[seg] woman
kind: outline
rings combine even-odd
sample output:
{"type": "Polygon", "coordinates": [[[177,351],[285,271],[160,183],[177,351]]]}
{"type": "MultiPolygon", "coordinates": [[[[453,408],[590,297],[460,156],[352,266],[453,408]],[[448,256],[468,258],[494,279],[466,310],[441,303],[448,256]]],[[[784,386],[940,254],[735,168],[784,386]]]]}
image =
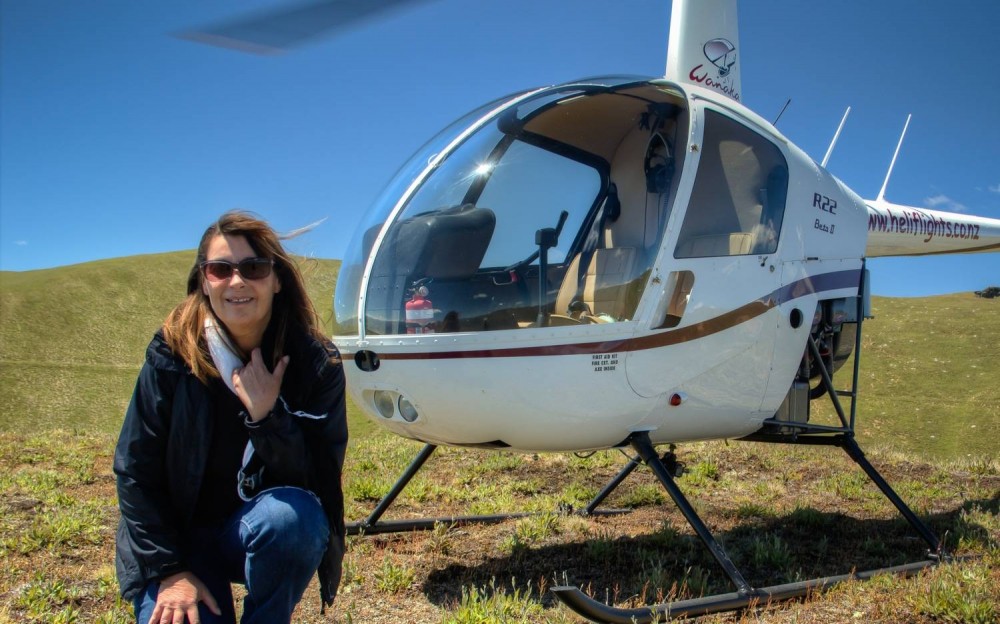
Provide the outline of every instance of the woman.
{"type": "Polygon", "coordinates": [[[343,373],[336,348],[323,338],[299,271],[268,224],[246,213],[230,211],[204,232],[187,283],[187,298],[172,311],[151,342],[118,441],[114,462],[121,516],[117,537],[117,573],[123,597],[133,602],[138,622],[236,622],[230,582],[246,584],[242,623],[288,622],[314,572],[319,571],[322,606],[332,603],[340,577],[344,535],[341,475],[347,439],[343,373]]]}

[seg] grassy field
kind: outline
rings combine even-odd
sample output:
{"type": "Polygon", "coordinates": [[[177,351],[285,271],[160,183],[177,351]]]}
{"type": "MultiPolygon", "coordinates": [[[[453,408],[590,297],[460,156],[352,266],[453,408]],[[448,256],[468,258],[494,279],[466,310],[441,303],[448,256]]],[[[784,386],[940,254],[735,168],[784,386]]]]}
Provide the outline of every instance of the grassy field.
{"type": "MultiPolygon", "coordinates": [[[[21,273],[0,274],[0,622],[128,622],[131,611],[118,600],[112,562],[117,508],[110,466],[114,441],[148,338],[180,297],[193,252],[178,252],[21,273]]],[[[306,622],[580,622],[551,598],[548,587],[569,582],[622,606],[637,606],[671,597],[730,590],[722,575],[646,470],[638,470],[607,503],[632,510],[624,516],[583,518],[555,511],[584,505],[626,460],[613,451],[583,459],[570,455],[519,455],[442,448],[389,512],[394,518],[528,510],[540,515],[487,527],[440,527],[422,534],[351,538],[340,598],[326,617],[319,614],[317,590],[310,587],[295,620],[306,622]]],[[[972,294],[918,299],[875,299],[876,319],[865,325],[858,430],[874,464],[955,552],[976,557],[960,564],[940,566],[909,579],[882,577],[867,583],[850,583],[802,603],[707,618],[708,622],[994,622],[1000,615],[1000,383],[1000,301],[975,298],[972,294]]],[[[689,470],[678,482],[754,585],[768,585],[921,559],[923,545],[898,515],[839,451],[722,442],[685,445],[677,453],[689,470]]],[[[420,447],[371,427],[350,405],[351,442],[345,484],[348,520],[362,519],[420,447]]],[[[313,260],[303,263],[312,296],[321,310],[329,310],[338,262],[313,260]]]]}

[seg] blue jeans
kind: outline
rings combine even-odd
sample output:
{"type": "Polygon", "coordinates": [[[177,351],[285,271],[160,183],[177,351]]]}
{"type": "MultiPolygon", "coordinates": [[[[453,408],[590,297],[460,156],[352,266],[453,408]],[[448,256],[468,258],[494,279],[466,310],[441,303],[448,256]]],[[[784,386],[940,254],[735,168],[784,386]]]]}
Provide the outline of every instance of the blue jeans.
{"type": "MultiPolygon", "coordinates": [[[[198,603],[201,624],[236,624],[231,586],[233,582],[244,583],[248,592],[244,602],[242,624],[266,624],[290,622],[293,611],[317,569],[327,546],[329,525],[318,498],[309,491],[291,486],[268,489],[244,504],[221,527],[210,529],[194,529],[187,542],[189,568],[209,589],[222,611],[222,616],[216,616],[202,603],[198,603]]],[[[147,624],[154,610],[160,581],[153,581],[134,599],[133,604],[138,624],[147,624]]]]}

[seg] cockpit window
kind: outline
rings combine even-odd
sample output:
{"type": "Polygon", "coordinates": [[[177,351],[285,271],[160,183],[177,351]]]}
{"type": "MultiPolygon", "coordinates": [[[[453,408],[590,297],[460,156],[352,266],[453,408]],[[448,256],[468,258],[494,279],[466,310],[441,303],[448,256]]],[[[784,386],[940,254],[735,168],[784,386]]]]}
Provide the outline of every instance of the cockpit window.
{"type": "Polygon", "coordinates": [[[507,110],[469,136],[428,174],[376,243],[364,299],[364,332],[369,335],[494,331],[623,322],[633,319],[665,228],[679,175],[687,130],[687,107],[683,96],[660,83],[633,83],[621,86],[591,85],[542,91],[507,110]],[[653,136],[664,145],[654,159],[649,156],[653,136]],[[648,182],[654,166],[658,172],[654,183],[648,182]]]}
{"type": "Polygon", "coordinates": [[[786,162],[777,146],[745,126],[715,111],[706,110],[704,135],[697,175],[690,202],[678,237],[675,258],[683,258],[774,253],[777,248],[787,193],[788,173],[786,162]]]}
{"type": "Polygon", "coordinates": [[[541,229],[555,226],[564,210],[570,214],[562,230],[567,234],[559,237],[558,244],[548,251],[548,261],[556,263],[563,263],[574,240],[574,234],[579,231],[601,189],[601,174],[592,167],[520,141],[515,141],[492,169],[489,180],[477,202],[480,206],[501,208],[504,218],[497,221],[497,227],[483,260],[483,267],[502,268],[516,264],[536,250],[535,233],[541,229]]]}

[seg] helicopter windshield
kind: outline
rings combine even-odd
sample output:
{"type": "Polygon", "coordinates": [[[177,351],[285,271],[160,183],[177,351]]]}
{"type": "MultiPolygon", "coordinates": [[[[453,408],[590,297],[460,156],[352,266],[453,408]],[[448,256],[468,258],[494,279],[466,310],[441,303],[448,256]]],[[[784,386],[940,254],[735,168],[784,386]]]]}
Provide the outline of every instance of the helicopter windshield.
{"type": "MultiPolygon", "coordinates": [[[[661,240],[678,179],[688,122],[686,101],[676,88],[660,81],[596,80],[542,90],[492,110],[494,115],[431,164],[388,226],[370,225],[361,245],[374,251],[364,299],[364,332],[371,335],[489,331],[626,322],[633,318],[661,240]]],[[[354,333],[349,314],[337,327],[342,334],[354,333]]],[[[341,319],[341,287],[338,283],[336,311],[341,319]]]]}

